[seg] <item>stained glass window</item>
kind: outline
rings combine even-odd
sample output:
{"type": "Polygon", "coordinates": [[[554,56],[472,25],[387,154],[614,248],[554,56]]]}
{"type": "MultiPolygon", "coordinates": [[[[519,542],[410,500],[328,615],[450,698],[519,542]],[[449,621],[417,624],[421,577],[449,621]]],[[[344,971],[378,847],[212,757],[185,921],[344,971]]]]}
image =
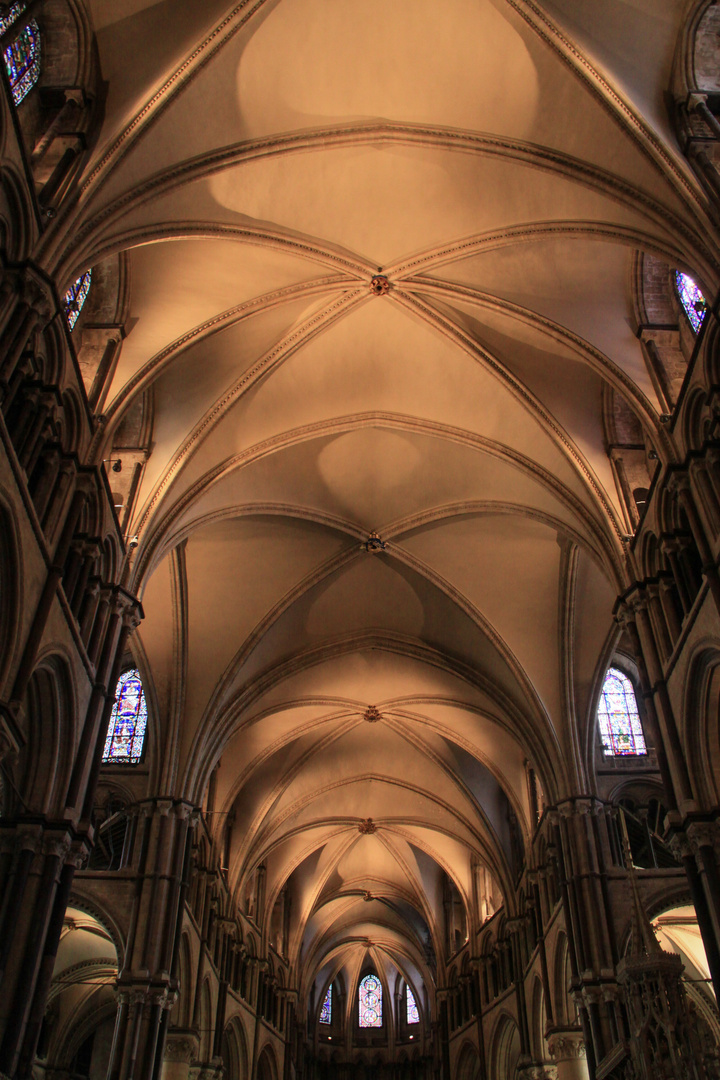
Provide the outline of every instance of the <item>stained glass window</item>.
{"type": "Polygon", "coordinates": [[[406,1015],[408,1024],[418,1024],[420,1019],[419,1012],[413,993],[408,984],[406,987],[406,1015]]]}
{"type": "Polygon", "coordinates": [[[634,692],[631,682],[625,675],[616,669],[610,668],[605,678],[598,708],[598,721],[605,756],[634,755],[645,755],[647,750],[634,692]]]}
{"type": "Polygon", "coordinates": [[[67,319],[70,330],[72,331],[79,316],[89,293],[91,284],[91,270],[88,270],[77,279],[71,286],[66,293],[64,299],[64,305],[67,319]]]}
{"type": "Polygon", "coordinates": [[[678,271],[675,276],[678,293],[685,312],[695,333],[700,330],[707,308],[707,303],[700,289],[691,277],[678,271]]]}
{"type": "Polygon", "coordinates": [[[14,42],[4,50],[5,64],[15,104],[18,106],[39,78],[41,65],[41,44],[40,31],[36,20],[31,19],[24,27],[14,42]]]}
{"type": "Polygon", "coordinates": [[[25,11],[27,4],[22,0],[17,0],[17,2],[13,3],[5,15],[0,15],[0,35],[4,35],[24,11],[25,11]]]}
{"type": "Polygon", "coordinates": [[[331,983],[327,990],[320,1014],[320,1023],[331,1024],[332,1020],[332,985],[331,983]]]}
{"type": "Polygon", "coordinates": [[[361,1028],[377,1028],[382,1026],[382,987],[380,981],[375,975],[369,974],[364,977],[360,983],[359,990],[359,1024],[361,1028]]]}
{"type": "Polygon", "coordinates": [[[104,764],[122,764],[137,765],[141,760],[147,724],[147,705],[140,675],[137,669],[131,669],[120,676],[116,689],[116,700],[112,710],[102,760],[104,764]]]}

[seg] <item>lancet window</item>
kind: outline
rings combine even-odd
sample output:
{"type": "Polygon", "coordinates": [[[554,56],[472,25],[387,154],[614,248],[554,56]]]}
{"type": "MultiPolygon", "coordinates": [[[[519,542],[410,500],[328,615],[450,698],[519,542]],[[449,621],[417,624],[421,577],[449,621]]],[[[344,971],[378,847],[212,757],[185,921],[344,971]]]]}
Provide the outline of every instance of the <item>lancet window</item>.
{"type": "Polygon", "coordinates": [[[112,710],[102,760],[103,764],[137,765],[141,761],[147,725],[147,703],[140,675],[138,669],[130,669],[120,676],[116,689],[116,700],[112,710]]]}
{"type": "Polygon", "coordinates": [[[364,1028],[378,1028],[382,1026],[382,986],[379,979],[374,975],[368,974],[361,981],[359,987],[359,1027],[364,1028]]]}
{"type": "Polygon", "coordinates": [[[610,667],[604,681],[597,712],[600,735],[605,756],[639,756],[647,754],[647,750],[632,683],[623,673],[616,669],[610,667]]]}
{"type": "Polygon", "coordinates": [[[329,985],[327,990],[320,1013],[319,1022],[325,1024],[332,1024],[332,984],[329,985]]]}
{"type": "Polygon", "coordinates": [[[707,303],[699,287],[689,275],[677,271],[675,276],[677,290],[682,306],[695,333],[700,330],[707,308],[707,303]]]}
{"type": "Polygon", "coordinates": [[[413,993],[408,984],[406,987],[406,1018],[408,1024],[418,1024],[420,1019],[418,1007],[413,993]]]}
{"type": "Polygon", "coordinates": [[[70,287],[66,293],[64,299],[64,305],[67,319],[70,330],[72,331],[79,317],[90,290],[91,282],[91,270],[88,270],[77,279],[70,287]]]}
{"type": "Polygon", "coordinates": [[[34,19],[30,19],[13,42],[4,51],[5,65],[15,105],[19,105],[38,80],[41,69],[41,38],[38,22],[34,19]]]}

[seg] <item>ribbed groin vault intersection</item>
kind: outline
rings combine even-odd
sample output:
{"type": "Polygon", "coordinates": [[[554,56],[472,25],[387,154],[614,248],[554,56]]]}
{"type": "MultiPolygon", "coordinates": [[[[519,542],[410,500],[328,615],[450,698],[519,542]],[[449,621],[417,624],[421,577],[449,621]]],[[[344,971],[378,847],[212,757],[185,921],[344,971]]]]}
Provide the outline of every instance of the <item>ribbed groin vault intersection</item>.
{"type": "Polygon", "coordinates": [[[0,14],[0,1080],[720,1080],[720,339],[720,2],[699,0],[5,0],[0,14]]]}

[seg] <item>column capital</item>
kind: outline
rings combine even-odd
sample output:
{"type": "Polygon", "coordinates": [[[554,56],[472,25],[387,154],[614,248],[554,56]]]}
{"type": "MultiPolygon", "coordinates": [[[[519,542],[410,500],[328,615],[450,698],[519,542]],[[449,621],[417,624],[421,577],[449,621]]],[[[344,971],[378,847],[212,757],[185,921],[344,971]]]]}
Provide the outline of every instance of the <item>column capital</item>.
{"type": "Polygon", "coordinates": [[[187,1031],[183,1032],[170,1032],[167,1037],[164,1053],[164,1060],[174,1062],[182,1062],[189,1065],[196,1061],[199,1051],[199,1036],[193,1032],[187,1031]]]}
{"type": "Polygon", "coordinates": [[[550,1054],[554,1062],[582,1059],[586,1057],[586,1048],[582,1031],[578,1029],[564,1029],[548,1033],[547,1038],[550,1054]]]}

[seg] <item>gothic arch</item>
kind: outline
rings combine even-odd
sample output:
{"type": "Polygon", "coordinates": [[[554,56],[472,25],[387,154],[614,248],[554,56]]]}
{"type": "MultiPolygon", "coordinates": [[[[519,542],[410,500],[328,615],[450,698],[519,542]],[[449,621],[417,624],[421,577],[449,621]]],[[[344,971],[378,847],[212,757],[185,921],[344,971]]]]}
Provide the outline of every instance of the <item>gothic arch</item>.
{"type": "Polygon", "coordinates": [[[518,1070],[521,1047],[519,1030],[515,1019],[506,1012],[502,1012],[496,1022],[490,1043],[489,1062],[489,1075],[500,1080],[515,1080],[518,1070]]]}
{"type": "Polygon", "coordinates": [[[266,1043],[260,1053],[257,1063],[256,1075],[258,1080],[279,1080],[278,1069],[274,1049],[271,1044],[266,1043]]]}
{"type": "Polygon", "coordinates": [[[222,1050],[221,1054],[225,1071],[226,1080],[248,1080],[248,1058],[247,1043],[243,1025],[239,1017],[234,1017],[226,1027],[222,1039],[222,1050]]]}
{"type": "Polygon", "coordinates": [[[455,1075],[457,1080],[477,1080],[481,1072],[481,1064],[479,1054],[475,1045],[471,1041],[466,1041],[463,1045],[458,1056],[455,1075]]]}
{"type": "Polygon", "coordinates": [[[704,807],[714,805],[720,797],[720,643],[713,641],[705,641],[695,650],[688,667],[686,676],[682,727],[681,731],[693,788],[700,805],[704,807]]]}
{"type": "Polygon", "coordinates": [[[77,736],[78,721],[74,688],[68,662],[61,654],[55,654],[41,658],[31,676],[25,698],[25,717],[27,744],[21,755],[17,772],[19,790],[26,805],[42,813],[53,813],[57,802],[65,796],[69,783],[77,736]]]}

